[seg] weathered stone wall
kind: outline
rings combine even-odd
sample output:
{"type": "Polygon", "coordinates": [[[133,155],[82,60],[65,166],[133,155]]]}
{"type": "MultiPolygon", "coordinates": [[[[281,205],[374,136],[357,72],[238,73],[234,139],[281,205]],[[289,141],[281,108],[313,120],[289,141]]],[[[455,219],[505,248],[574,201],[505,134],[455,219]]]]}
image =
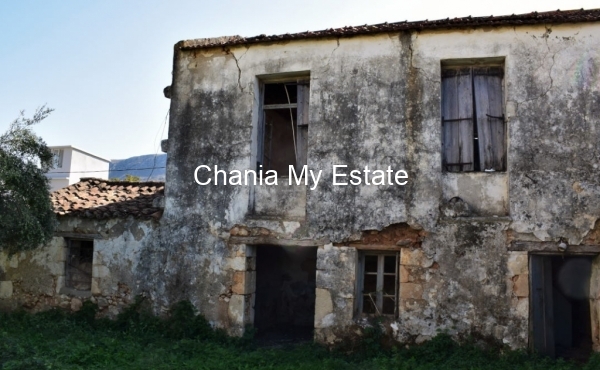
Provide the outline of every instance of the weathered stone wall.
{"type": "Polygon", "coordinates": [[[122,309],[133,302],[135,295],[146,293],[140,289],[140,278],[134,274],[140,259],[140,252],[144,243],[151,239],[156,225],[153,221],[142,221],[131,218],[125,219],[95,220],[60,217],[57,232],[94,240],[94,248],[91,291],[81,292],[65,288],[65,279],[67,248],[65,237],[56,235],[48,244],[33,251],[23,252],[10,256],[4,253],[0,254],[0,278],[2,286],[6,287],[0,295],[0,309],[15,309],[21,307],[35,312],[56,307],[77,311],[85,300],[90,300],[99,306],[100,314],[113,317],[122,309]]]}
{"type": "Polygon", "coordinates": [[[316,302],[315,309],[315,336],[316,340],[327,343],[333,343],[340,340],[343,336],[348,334],[348,328],[352,326],[354,313],[357,251],[352,247],[336,247],[329,244],[318,248],[317,258],[316,302]]]}
{"type": "Polygon", "coordinates": [[[565,237],[572,245],[581,243],[600,217],[599,157],[600,139],[597,129],[600,110],[600,25],[580,24],[393,33],[349,38],[309,40],[184,51],[175,49],[165,211],[161,224],[161,236],[145,249],[146,260],[138,271],[161,306],[187,296],[217,326],[240,328],[251,321],[252,269],[247,263],[253,247],[229,242],[230,230],[236,226],[235,237],[266,238],[272,243],[302,244],[301,240],[319,240],[315,324],[318,340],[334,342],[353,322],[357,254],[361,247],[353,244],[365,230],[381,230],[389,225],[405,223],[424,234],[419,244],[397,247],[401,254],[399,319],[392,327],[398,340],[422,341],[444,329],[456,335],[475,333],[521,349],[527,344],[528,297],[527,252],[508,252],[511,240],[557,241],[565,237]],[[309,169],[324,170],[323,179],[315,190],[306,190],[306,217],[300,212],[289,213],[270,201],[277,196],[256,196],[251,186],[198,185],[193,182],[194,167],[203,164],[229,170],[253,169],[256,162],[259,82],[278,77],[303,76],[310,73],[309,169]],[[504,106],[508,128],[508,169],[507,173],[444,176],[441,166],[440,81],[442,60],[487,59],[504,60],[504,106]],[[349,170],[363,167],[405,169],[409,174],[408,186],[332,186],[332,164],[346,164],[349,170]],[[460,196],[470,204],[472,215],[489,218],[445,219],[439,209],[453,196],[460,196]],[[253,236],[243,226],[264,231],[253,236]],[[253,214],[252,209],[270,210],[261,214],[253,214]],[[231,261],[246,260],[232,269],[231,261]],[[242,280],[244,288],[234,293],[242,280]]]}

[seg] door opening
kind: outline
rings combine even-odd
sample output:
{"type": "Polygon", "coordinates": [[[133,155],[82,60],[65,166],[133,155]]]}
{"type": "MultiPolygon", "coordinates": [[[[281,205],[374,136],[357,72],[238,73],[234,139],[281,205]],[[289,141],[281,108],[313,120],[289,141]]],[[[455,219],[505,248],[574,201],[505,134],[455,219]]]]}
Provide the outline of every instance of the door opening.
{"type": "Polygon", "coordinates": [[[533,349],[542,354],[552,357],[561,357],[585,360],[592,354],[592,331],[590,303],[590,281],[592,269],[593,256],[535,255],[530,255],[531,303],[533,349]]]}
{"type": "Polygon", "coordinates": [[[256,250],[256,288],[254,325],[257,331],[256,336],[259,340],[278,343],[305,340],[312,340],[313,336],[315,307],[316,263],[317,247],[287,247],[267,245],[259,245],[256,250]]]}

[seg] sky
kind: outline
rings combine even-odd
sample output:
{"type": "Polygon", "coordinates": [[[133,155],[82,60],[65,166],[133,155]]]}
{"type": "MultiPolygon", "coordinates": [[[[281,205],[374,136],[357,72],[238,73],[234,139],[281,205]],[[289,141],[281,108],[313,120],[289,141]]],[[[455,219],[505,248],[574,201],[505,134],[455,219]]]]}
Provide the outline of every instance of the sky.
{"type": "Polygon", "coordinates": [[[279,34],[346,26],[388,22],[430,20],[451,17],[517,14],[537,11],[600,8],[600,0],[509,0],[499,1],[429,0],[407,1],[373,0],[234,1],[150,0],[0,0],[0,133],[4,132],[23,109],[26,116],[31,116],[36,108],[45,104],[55,111],[34,129],[50,145],[72,145],[107,159],[120,159],[143,154],[154,154],[159,150],[161,138],[167,138],[169,101],[163,94],[163,88],[171,84],[173,45],[179,40],[230,35],[252,36],[262,34],[279,34]]]}

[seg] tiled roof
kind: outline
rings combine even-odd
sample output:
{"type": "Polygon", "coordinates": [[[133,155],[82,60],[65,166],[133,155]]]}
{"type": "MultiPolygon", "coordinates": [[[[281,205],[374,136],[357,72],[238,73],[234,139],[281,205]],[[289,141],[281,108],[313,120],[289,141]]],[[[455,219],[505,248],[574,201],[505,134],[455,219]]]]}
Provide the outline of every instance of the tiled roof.
{"type": "Polygon", "coordinates": [[[162,214],[162,209],[153,205],[154,200],[164,195],[164,182],[136,182],[114,181],[92,178],[82,178],[80,182],[58,190],[51,193],[51,200],[53,204],[55,213],[60,216],[66,215],[87,218],[107,219],[112,218],[125,218],[129,216],[145,219],[158,219],[162,214]]]}
{"type": "Polygon", "coordinates": [[[516,26],[538,24],[553,24],[570,23],[591,22],[600,20],[600,9],[587,10],[581,9],[564,11],[534,12],[525,14],[496,16],[449,18],[439,20],[387,23],[352,27],[332,28],[324,30],[278,35],[262,35],[251,37],[236,36],[198,39],[182,41],[176,44],[176,48],[184,50],[237,45],[242,45],[283,41],[332,37],[350,37],[358,35],[403,31],[416,31],[430,29],[444,29],[476,27],[516,26]]]}

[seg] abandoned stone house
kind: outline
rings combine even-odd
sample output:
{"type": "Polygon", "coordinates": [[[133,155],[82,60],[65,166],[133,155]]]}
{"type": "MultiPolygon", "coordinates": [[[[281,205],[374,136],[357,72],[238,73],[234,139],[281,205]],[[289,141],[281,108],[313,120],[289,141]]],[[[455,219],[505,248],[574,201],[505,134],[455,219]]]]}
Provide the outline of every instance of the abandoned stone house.
{"type": "MultiPolygon", "coordinates": [[[[94,234],[91,284],[81,289],[98,302],[108,296],[111,302],[145,294],[157,313],[164,313],[173,302],[188,298],[213,325],[238,336],[250,325],[259,333],[309,335],[321,342],[336,343],[359,333],[372,317],[380,317],[387,332],[400,342],[423,342],[443,330],[457,337],[473,335],[517,348],[529,348],[551,355],[600,350],[600,78],[600,10],[576,10],[495,17],[463,18],[434,21],[390,23],[275,36],[228,37],[182,41],[175,45],[172,85],[164,90],[171,100],[169,138],[162,143],[168,157],[164,199],[155,184],[142,217],[88,219],[87,212],[95,216],[93,206],[61,220],[61,233],[53,242],[59,258],[37,252],[34,257],[18,256],[0,261],[5,286],[12,279],[12,297],[0,302],[9,302],[28,285],[45,279],[36,270],[45,263],[56,278],[42,293],[50,306],[82,291],[58,293],[66,268],[59,251],[82,247],[81,234],[94,234]],[[277,184],[233,184],[227,174],[277,171],[277,184]],[[405,182],[367,183],[366,166],[372,171],[406,170],[405,182]],[[304,172],[301,185],[289,185],[289,167],[301,171],[305,167],[322,175],[314,186],[312,173],[304,172]],[[37,266],[33,269],[17,275],[22,266],[37,266]]],[[[92,190],[114,185],[102,181],[78,197],[91,197],[92,190]]]]}
{"type": "Polygon", "coordinates": [[[45,310],[54,307],[61,307],[77,311],[85,300],[90,299],[99,306],[102,313],[113,316],[135,300],[137,279],[136,270],[142,249],[156,227],[162,211],[164,183],[156,182],[134,183],[85,178],[79,182],[51,193],[51,198],[58,221],[55,235],[47,245],[35,250],[10,256],[0,252],[0,309],[12,309],[23,308],[35,311],[45,310]]]}

